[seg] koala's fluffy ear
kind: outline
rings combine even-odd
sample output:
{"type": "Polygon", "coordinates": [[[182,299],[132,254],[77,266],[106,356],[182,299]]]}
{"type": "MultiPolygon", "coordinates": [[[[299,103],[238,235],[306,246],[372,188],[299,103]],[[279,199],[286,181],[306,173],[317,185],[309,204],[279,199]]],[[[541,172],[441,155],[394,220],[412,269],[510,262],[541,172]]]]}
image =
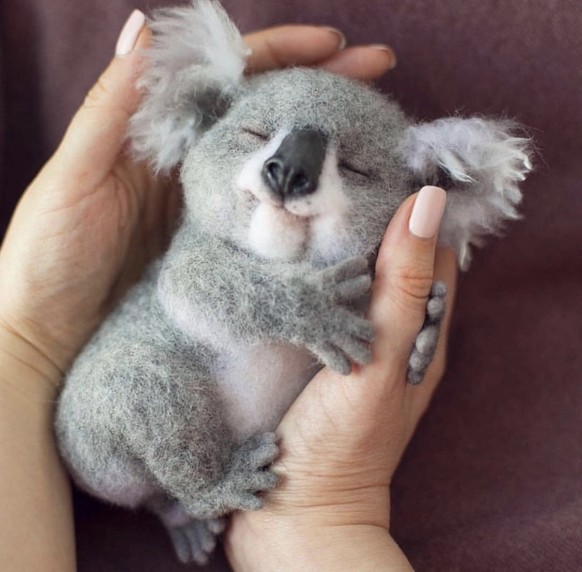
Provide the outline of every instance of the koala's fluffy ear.
{"type": "Polygon", "coordinates": [[[447,206],[441,228],[440,241],[456,250],[461,268],[467,268],[470,261],[470,244],[481,245],[483,237],[487,234],[499,232],[506,220],[519,218],[516,208],[522,197],[518,185],[531,169],[531,140],[516,134],[517,126],[513,122],[489,120],[478,118],[463,119],[457,118],[448,118],[411,127],[407,133],[401,149],[405,160],[420,184],[435,184],[447,189],[447,206]]]}
{"type": "Polygon", "coordinates": [[[240,83],[250,50],[245,45],[239,32],[219,4],[211,0],[192,0],[191,6],[162,9],[155,12],[150,24],[153,34],[153,46],[147,53],[149,63],[137,86],[145,93],[140,108],[131,120],[129,134],[135,157],[149,160],[156,172],[168,170],[180,162],[199,136],[228,109],[240,83]]]}

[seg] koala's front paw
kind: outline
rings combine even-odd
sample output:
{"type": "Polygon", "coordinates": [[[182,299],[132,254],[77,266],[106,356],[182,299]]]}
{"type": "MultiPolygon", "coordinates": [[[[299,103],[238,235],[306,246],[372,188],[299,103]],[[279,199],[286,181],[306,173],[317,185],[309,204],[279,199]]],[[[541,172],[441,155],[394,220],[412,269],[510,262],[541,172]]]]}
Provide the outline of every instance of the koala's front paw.
{"type": "Polygon", "coordinates": [[[234,454],[231,466],[220,487],[224,496],[222,501],[232,510],[259,510],[263,505],[263,499],[256,495],[265,491],[272,490],[277,485],[277,477],[268,468],[277,456],[279,451],[274,433],[264,433],[252,437],[245,441],[234,454]]]}
{"type": "Polygon", "coordinates": [[[327,366],[339,373],[346,375],[351,372],[353,362],[364,365],[371,361],[371,344],[374,333],[371,323],[357,312],[355,307],[370,291],[372,281],[367,260],[362,257],[353,257],[317,274],[315,280],[316,291],[315,296],[318,300],[318,310],[306,336],[308,340],[307,347],[327,366]]]}

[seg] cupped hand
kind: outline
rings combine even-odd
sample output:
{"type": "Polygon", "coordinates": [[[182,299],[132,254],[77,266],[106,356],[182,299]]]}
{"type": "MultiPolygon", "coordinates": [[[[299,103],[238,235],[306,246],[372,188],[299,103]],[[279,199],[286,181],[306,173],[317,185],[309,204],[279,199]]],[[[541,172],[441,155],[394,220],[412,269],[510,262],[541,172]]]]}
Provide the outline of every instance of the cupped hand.
{"type": "MultiPolygon", "coordinates": [[[[134,84],[144,60],[142,54],[152,38],[140,12],[132,16],[130,27],[118,47],[122,55],[117,55],[89,94],[73,119],[61,145],[23,195],[14,215],[0,253],[0,341],[18,339],[22,360],[29,360],[29,349],[34,356],[34,366],[57,383],[73,358],[119,297],[139,276],[147,263],[163,249],[175,224],[180,198],[172,181],[160,181],[152,177],[145,166],[132,160],[126,151],[125,135],[129,118],[138,106],[140,96],[134,84]]],[[[343,49],[342,37],[332,29],[309,26],[283,26],[251,34],[245,38],[252,50],[248,68],[253,72],[291,65],[316,65],[366,80],[379,76],[394,65],[391,50],[375,47],[358,47],[343,49]]]]}
{"type": "Polygon", "coordinates": [[[350,376],[340,376],[326,369],[312,380],[287,413],[278,429],[282,451],[273,468],[280,477],[280,486],[267,494],[265,507],[257,512],[235,513],[226,540],[227,554],[236,571],[287,570],[335,570],[411,570],[410,566],[390,536],[390,483],[400,459],[444,371],[446,346],[456,281],[456,259],[451,251],[437,248],[436,231],[442,206],[443,190],[428,187],[406,201],[390,223],[379,252],[369,314],[376,334],[371,365],[356,369],[350,376]],[[447,309],[435,358],[420,386],[406,383],[408,362],[417,334],[422,329],[430,289],[434,280],[444,281],[448,289],[446,300],[447,309]],[[414,221],[410,227],[411,213],[416,205],[414,221]]]}

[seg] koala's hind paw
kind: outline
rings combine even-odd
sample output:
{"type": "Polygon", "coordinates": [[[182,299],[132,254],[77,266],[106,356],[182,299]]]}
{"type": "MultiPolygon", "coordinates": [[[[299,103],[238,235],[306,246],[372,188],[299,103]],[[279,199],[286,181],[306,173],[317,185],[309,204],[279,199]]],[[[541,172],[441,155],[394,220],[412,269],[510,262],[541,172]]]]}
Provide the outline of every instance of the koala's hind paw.
{"type": "Polygon", "coordinates": [[[223,532],[226,526],[226,520],[222,518],[199,519],[195,518],[178,502],[165,498],[153,497],[147,504],[148,508],[158,516],[168,532],[178,558],[183,563],[195,562],[201,565],[206,564],[217,543],[217,536],[223,532]]]}
{"type": "Polygon", "coordinates": [[[192,520],[181,526],[169,527],[168,530],[178,558],[183,563],[195,562],[200,565],[206,564],[217,543],[217,537],[224,529],[227,522],[223,519],[199,520],[192,520]]]}
{"type": "Polygon", "coordinates": [[[259,510],[263,505],[263,499],[256,495],[265,491],[272,490],[277,484],[277,476],[267,468],[275,460],[279,452],[275,433],[264,433],[252,437],[245,441],[234,454],[232,464],[221,486],[224,497],[223,502],[232,510],[259,510]]]}
{"type": "Polygon", "coordinates": [[[231,463],[221,480],[213,486],[203,491],[198,491],[185,506],[188,513],[201,520],[206,520],[225,515],[236,510],[257,510],[263,506],[263,500],[257,494],[273,489],[277,484],[277,476],[267,468],[277,456],[279,451],[274,433],[263,433],[246,440],[234,453],[231,459],[231,463]]]}
{"type": "Polygon", "coordinates": [[[441,282],[434,283],[428,300],[425,321],[422,329],[416,339],[415,344],[409,359],[408,372],[407,378],[408,382],[415,385],[421,383],[432,360],[437,346],[441,325],[445,312],[445,306],[446,286],[441,282]]]}

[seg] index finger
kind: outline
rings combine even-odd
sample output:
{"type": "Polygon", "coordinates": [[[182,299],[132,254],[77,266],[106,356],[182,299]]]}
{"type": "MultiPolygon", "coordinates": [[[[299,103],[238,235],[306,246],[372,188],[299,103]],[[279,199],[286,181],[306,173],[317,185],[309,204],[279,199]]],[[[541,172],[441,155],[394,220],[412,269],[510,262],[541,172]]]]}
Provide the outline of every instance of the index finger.
{"type": "Polygon", "coordinates": [[[249,34],[243,38],[252,51],[248,66],[250,72],[260,72],[295,65],[302,65],[307,66],[314,65],[331,57],[345,47],[345,38],[341,32],[332,28],[300,25],[284,25],[249,34]]]}

